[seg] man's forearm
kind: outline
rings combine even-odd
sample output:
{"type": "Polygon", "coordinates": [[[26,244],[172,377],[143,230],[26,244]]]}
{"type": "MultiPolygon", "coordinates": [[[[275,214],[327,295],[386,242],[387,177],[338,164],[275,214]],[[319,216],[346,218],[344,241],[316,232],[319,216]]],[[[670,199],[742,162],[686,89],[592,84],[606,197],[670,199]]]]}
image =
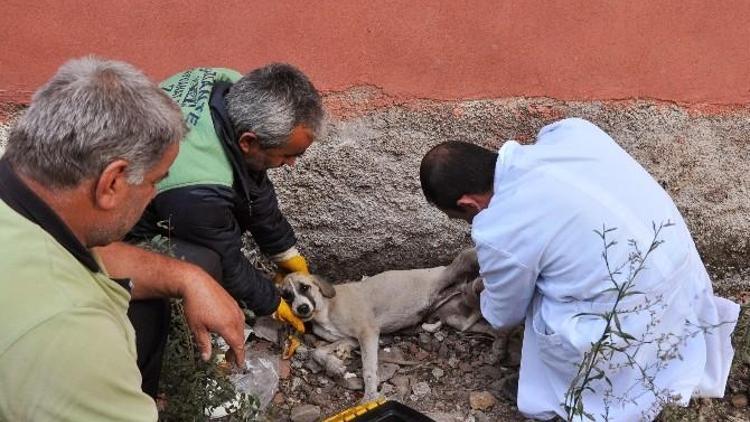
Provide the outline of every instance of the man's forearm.
{"type": "Polygon", "coordinates": [[[133,282],[133,289],[131,293],[133,299],[144,299],[160,297],[182,297],[184,283],[188,280],[195,278],[196,272],[203,272],[200,268],[192,264],[137,247],[124,242],[115,242],[104,247],[99,247],[94,249],[101,259],[109,275],[114,278],[130,278],[133,282]]]}

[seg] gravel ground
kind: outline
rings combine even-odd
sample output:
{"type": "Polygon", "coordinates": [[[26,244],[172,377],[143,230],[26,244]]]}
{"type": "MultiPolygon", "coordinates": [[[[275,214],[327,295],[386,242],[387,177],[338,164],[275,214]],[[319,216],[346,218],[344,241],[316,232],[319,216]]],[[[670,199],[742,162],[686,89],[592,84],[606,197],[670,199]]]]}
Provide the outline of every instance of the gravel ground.
{"type": "MultiPolygon", "coordinates": [[[[444,328],[430,334],[419,326],[395,334],[381,337],[381,355],[415,362],[408,366],[381,362],[380,373],[385,382],[380,387],[386,397],[399,401],[420,411],[438,421],[522,421],[527,420],[515,408],[515,387],[520,356],[521,331],[512,336],[507,355],[500,358],[491,349],[492,339],[478,334],[463,333],[444,328]]],[[[351,378],[345,381],[330,379],[308,357],[310,349],[321,341],[309,334],[304,339],[305,344],[291,361],[280,361],[280,388],[266,414],[267,420],[282,421],[313,421],[355,405],[362,395],[360,378],[351,378]]],[[[660,421],[724,420],[733,422],[750,421],[750,408],[747,403],[750,392],[750,348],[746,344],[738,353],[728,384],[725,398],[694,400],[687,409],[668,409],[659,417],[660,421]]],[[[750,303],[750,275],[736,274],[718,279],[715,283],[717,293],[741,303],[750,303]]],[[[257,339],[251,345],[253,350],[267,352],[280,352],[276,344],[257,339]]],[[[361,375],[360,356],[356,353],[347,359],[349,372],[361,375]]],[[[750,315],[745,314],[736,333],[745,333],[750,325],[750,315]]],[[[736,334],[736,342],[743,340],[736,334]]]]}

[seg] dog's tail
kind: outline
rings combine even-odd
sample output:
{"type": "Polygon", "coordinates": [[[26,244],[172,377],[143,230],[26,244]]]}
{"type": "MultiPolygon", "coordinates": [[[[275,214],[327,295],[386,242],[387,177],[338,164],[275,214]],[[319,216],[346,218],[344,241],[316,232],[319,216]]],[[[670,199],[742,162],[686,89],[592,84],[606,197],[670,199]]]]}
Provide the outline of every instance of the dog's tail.
{"type": "Polygon", "coordinates": [[[473,280],[479,276],[479,266],[476,252],[474,248],[467,248],[462,251],[443,271],[440,278],[439,285],[439,291],[457,283],[464,283],[473,280]]]}

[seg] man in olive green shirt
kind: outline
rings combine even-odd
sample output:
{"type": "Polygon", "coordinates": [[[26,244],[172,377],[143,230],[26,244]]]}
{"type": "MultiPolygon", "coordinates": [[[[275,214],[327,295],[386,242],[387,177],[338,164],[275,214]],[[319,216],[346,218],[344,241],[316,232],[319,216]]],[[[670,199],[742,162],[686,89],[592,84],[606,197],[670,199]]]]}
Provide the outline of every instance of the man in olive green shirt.
{"type": "Polygon", "coordinates": [[[72,421],[155,420],[157,416],[154,401],[141,391],[141,378],[136,362],[134,332],[126,314],[130,298],[183,297],[188,321],[205,358],[210,352],[208,330],[223,335],[238,356],[243,356],[243,315],[234,301],[211,277],[196,266],[120,244],[121,259],[109,258],[107,272],[91,248],[106,245],[123,237],[140,216],[176,156],[185,128],[179,108],[139,71],[124,63],[87,58],[68,62],[34,96],[30,107],[11,131],[7,150],[0,163],[0,287],[0,421],[68,420],[72,421]],[[111,279],[128,275],[132,280],[111,279]]]}

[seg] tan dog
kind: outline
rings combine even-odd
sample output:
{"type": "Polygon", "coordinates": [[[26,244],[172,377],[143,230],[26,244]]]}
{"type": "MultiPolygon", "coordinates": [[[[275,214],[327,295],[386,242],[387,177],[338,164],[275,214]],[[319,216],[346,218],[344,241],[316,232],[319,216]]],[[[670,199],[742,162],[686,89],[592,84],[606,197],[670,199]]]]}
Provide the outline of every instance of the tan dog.
{"type": "Polygon", "coordinates": [[[332,343],[314,350],[311,357],[333,376],[343,376],[346,370],[345,364],[332,353],[343,348],[350,349],[359,344],[361,351],[365,393],[363,401],[371,400],[378,396],[378,344],[380,333],[391,333],[419,323],[432,311],[443,290],[456,283],[463,283],[478,276],[478,265],[475,251],[467,248],[449,266],[423,269],[387,271],[357,282],[346,283],[334,286],[315,276],[294,273],[287,276],[281,286],[282,296],[303,321],[313,321],[313,333],[332,343]]]}

